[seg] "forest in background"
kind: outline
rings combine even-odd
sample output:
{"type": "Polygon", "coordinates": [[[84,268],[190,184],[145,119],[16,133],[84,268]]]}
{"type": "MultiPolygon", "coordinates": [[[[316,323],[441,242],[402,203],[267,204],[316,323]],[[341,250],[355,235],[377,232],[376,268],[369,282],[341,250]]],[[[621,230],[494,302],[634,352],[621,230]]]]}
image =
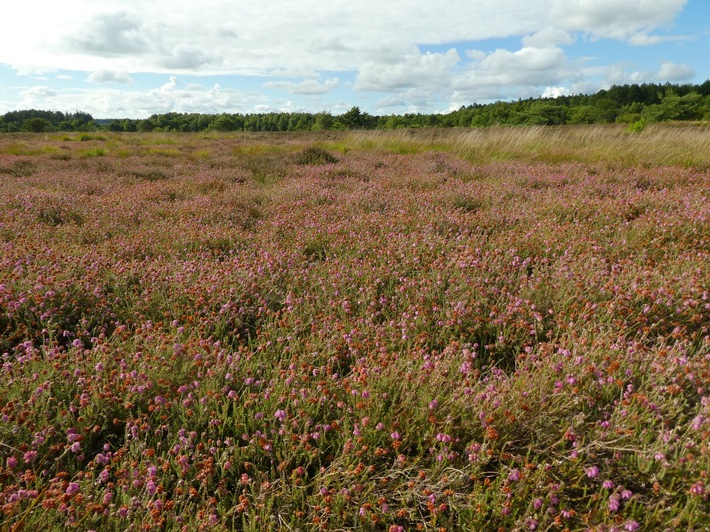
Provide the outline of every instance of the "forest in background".
{"type": "Polygon", "coordinates": [[[710,121],[710,79],[701,84],[638,84],[614,86],[591,95],[562,96],[551,98],[542,97],[465,106],[453,112],[442,114],[371,115],[356,106],[341,115],[334,115],[328,112],[308,113],[291,113],[277,112],[253,114],[231,113],[214,114],[173,112],[153,115],[146,119],[95,119],[87,112],[64,113],[59,111],[33,110],[12,111],[0,116],[0,132],[101,131],[129,132],[284,131],[315,131],[365,129],[389,129],[435,127],[484,127],[498,125],[548,125],[624,123],[634,130],[640,130],[648,123],[670,121],[710,121]]]}

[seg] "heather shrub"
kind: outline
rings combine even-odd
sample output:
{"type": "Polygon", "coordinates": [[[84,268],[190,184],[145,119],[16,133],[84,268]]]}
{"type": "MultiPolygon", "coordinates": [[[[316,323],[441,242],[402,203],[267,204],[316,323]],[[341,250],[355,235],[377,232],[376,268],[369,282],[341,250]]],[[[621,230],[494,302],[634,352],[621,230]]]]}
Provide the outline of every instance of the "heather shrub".
{"type": "Polygon", "coordinates": [[[707,172],[702,170],[703,138],[675,131],[697,153],[698,165],[682,165],[664,150],[669,133],[649,127],[631,143],[618,143],[624,128],[506,131],[332,133],[340,162],[294,164],[319,138],[307,135],[107,135],[105,157],[82,159],[86,145],[71,143],[66,161],[46,156],[46,139],[0,137],[0,168],[12,168],[20,149],[34,166],[28,176],[4,172],[0,181],[0,494],[2,527],[10,529],[177,530],[301,529],[378,530],[702,530],[709,521],[707,480],[710,425],[710,324],[707,172]],[[639,160],[653,138],[658,146],[639,160]]]}

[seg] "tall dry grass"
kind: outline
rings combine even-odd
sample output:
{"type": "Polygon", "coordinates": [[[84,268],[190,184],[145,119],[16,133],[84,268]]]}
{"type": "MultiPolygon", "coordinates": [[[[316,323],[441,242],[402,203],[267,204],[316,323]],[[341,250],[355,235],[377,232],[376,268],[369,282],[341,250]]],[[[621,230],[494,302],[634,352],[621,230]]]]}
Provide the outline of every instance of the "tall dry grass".
{"type": "Polygon", "coordinates": [[[639,133],[628,132],[623,126],[607,125],[549,127],[541,126],[499,127],[475,129],[371,131],[348,132],[339,142],[341,146],[356,148],[379,148],[398,153],[414,153],[433,149],[447,151],[473,162],[488,162],[513,160],[551,162],[615,163],[627,166],[640,165],[655,165],[710,168],[710,127],[706,125],[679,125],[657,124],[649,126],[639,133]]]}

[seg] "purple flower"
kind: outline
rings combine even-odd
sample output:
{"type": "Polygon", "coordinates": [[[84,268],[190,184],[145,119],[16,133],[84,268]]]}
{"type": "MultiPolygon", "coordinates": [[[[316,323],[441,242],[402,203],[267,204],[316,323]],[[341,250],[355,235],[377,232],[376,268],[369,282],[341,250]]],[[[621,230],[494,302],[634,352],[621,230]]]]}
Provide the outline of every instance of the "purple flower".
{"type": "Polygon", "coordinates": [[[515,482],[517,482],[520,478],[520,471],[516,468],[510,471],[508,478],[508,480],[515,482]]]}
{"type": "Polygon", "coordinates": [[[637,530],[640,526],[639,523],[634,520],[630,520],[624,526],[625,530],[632,532],[637,530]]]}
{"type": "Polygon", "coordinates": [[[80,488],[80,487],[79,483],[75,482],[71,482],[73,483],[70,483],[66,490],[66,494],[70,496],[72,496],[79,492],[80,488]]]}
{"type": "Polygon", "coordinates": [[[618,495],[614,494],[609,497],[608,502],[608,508],[610,512],[615,512],[619,510],[620,506],[620,501],[618,495]]]}
{"type": "Polygon", "coordinates": [[[153,480],[149,480],[146,485],[146,489],[147,493],[151,496],[155,494],[157,490],[157,486],[153,480]]]}
{"type": "Polygon", "coordinates": [[[400,433],[395,431],[396,432],[391,433],[391,435],[390,435],[393,440],[398,440],[401,438],[401,434],[400,433]]]}
{"type": "Polygon", "coordinates": [[[587,476],[590,478],[594,478],[598,475],[600,471],[598,467],[596,466],[591,466],[586,472],[587,476]]]}
{"type": "Polygon", "coordinates": [[[30,463],[35,459],[37,455],[37,451],[29,451],[25,453],[24,452],[23,459],[25,463],[30,463]]]}
{"type": "Polygon", "coordinates": [[[702,481],[698,481],[692,485],[690,489],[690,493],[694,495],[698,495],[702,496],[705,492],[704,485],[702,481]]]}
{"type": "Polygon", "coordinates": [[[12,457],[7,458],[6,462],[7,466],[10,469],[14,469],[17,465],[18,461],[14,456],[10,456],[12,457]]]}
{"type": "Polygon", "coordinates": [[[285,411],[280,409],[276,411],[274,415],[277,419],[283,422],[285,419],[287,415],[285,411]]]}

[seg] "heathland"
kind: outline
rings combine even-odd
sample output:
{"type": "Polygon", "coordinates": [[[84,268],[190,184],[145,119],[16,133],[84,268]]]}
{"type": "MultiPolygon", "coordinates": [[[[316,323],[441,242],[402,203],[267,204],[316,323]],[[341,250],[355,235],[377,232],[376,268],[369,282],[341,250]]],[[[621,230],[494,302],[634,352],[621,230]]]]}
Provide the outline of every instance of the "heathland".
{"type": "Polygon", "coordinates": [[[611,125],[380,132],[148,134],[131,133],[5,134],[0,137],[0,524],[3,530],[615,530],[703,530],[710,526],[710,228],[710,129],[706,126],[651,125],[635,132],[611,125]]]}

